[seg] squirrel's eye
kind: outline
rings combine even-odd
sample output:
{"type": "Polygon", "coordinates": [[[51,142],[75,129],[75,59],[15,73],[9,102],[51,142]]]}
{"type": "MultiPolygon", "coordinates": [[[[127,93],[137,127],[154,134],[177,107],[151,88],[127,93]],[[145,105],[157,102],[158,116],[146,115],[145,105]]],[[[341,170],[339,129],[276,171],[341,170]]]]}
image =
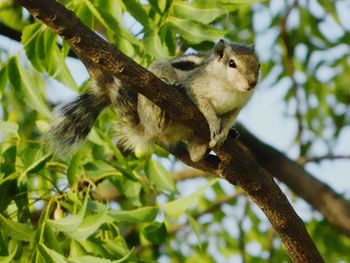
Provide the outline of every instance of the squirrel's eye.
{"type": "Polygon", "coordinates": [[[228,63],[229,67],[234,68],[238,67],[237,66],[234,60],[232,59],[230,59],[228,63]]]}

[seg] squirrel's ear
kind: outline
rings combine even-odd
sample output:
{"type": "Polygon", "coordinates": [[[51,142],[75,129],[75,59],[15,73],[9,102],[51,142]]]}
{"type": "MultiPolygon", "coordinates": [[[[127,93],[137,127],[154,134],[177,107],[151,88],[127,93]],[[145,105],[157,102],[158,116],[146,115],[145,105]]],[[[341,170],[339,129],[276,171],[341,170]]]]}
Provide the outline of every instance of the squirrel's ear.
{"type": "Polygon", "coordinates": [[[220,39],[216,44],[214,48],[214,54],[220,57],[221,58],[223,57],[225,48],[226,45],[224,40],[222,39],[220,39]]]}

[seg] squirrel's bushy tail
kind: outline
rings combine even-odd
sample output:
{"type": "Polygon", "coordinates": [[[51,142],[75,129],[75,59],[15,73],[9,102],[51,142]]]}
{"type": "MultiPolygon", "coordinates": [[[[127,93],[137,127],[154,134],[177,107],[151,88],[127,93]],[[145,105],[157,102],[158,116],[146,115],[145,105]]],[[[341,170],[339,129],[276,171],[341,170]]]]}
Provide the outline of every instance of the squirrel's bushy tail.
{"type": "Polygon", "coordinates": [[[146,135],[144,126],[141,122],[138,110],[138,92],[125,88],[123,88],[119,80],[109,75],[104,75],[104,79],[99,75],[94,77],[98,80],[96,85],[92,86],[90,91],[80,95],[72,102],[65,105],[58,110],[55,117],[45,138],[49,146],[49,150],[56,154],[65,154],[75,150],[84,142],[100,112],[109,105],[113,104],[117,116],[115,128],[119,143],[125,150],[133,150],[141,152],[147,152],[152,145],[152,140],[146,135]]]}
{"type": "Polygon", "coordinates": [[[49,149],[56,154],[65,154],[79,147],[85,140],[85,139],[91,130],[96,119],[101,111],[110,104],[110,100],[100,91],[91,90],[78,96],[74,101],[67,104],[57,110],[56,115],[45,138],[49,145],[49,149]]]}
{"type": "Polygon", "coordinates": [[[113,103],[116,104],[115,110],[117,115],[117,120],[115,124],[115,128],[116,134],[118,138],[119,144],[126,150],[134,150],[137,154],[138,149],[144,152],[148,151],[142,148],[150,148],[151,144],[150,139],[145,136],[145,129],[143,125],[140,120],[140,116],[138,110],[138,102],[139,98],[138,94],[134,91],[126,89],[118,89],[117,100],[113,103]]]}

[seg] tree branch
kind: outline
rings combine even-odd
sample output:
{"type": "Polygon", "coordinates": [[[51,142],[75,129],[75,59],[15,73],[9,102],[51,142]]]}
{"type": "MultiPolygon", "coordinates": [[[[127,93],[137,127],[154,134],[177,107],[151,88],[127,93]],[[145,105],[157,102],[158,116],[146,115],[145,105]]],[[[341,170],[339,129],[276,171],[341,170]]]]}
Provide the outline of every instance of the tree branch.
{"type": "MultiPolygon", "coordinates": [[[[171,118],[193,129],[198,136],[209,139],[209,132],[208,125],[204,117],[188,97],[160,80],[156,76],[137,64],[104,40],[87,27],[70,11],[60,4],[53,0],[15,0],[26,8],[35,17],[41,20],[54,31],[62,37],[66,39],[78,56],[82,58],[87,58],[107,72],[113,73],[123,84],[126,88],[134,90],[142,94],[166,111],[171,118]]],[[[300,219],[296,214],[284,195],[267,172],[261,168],[246,149],[229,137],[221,148],[214,149],[220,161],[214,161],[219,164],[219,169],[216,169],[214,175],[223,177],[233,184],[238,184],[257,204],[264,212],[276,230],[280,237],[284,248],[294,262],[324,262],[300,219]]],[[[186,152],[182,151],[182,157],[186,160],[186,152]]]]}
{"type": "Polygon", "coordinates": [[[311,163],[311,162],[315,163],[319,163],[326,160],[334,161],[335,160],[350,160],[350,155],[338,155],[329,154],[321,156],[305,157],[299,158],[298,163],[302,165],[304,165],[307,163],[311,163]]]}
{"type": "Polygon", "coordinates": [[[7,26],[2,23],[0,23],[0,35],[6,36],[7,37],[13,40],[17,41],[21,41],[21,32],[15,30],[7,26]]]}
{"type": "Polygon", "coordinates": [[[174,181],[179,181],[196,178],[205,177],[209,176],[209,174],[201,170],[190,168],[189,169],[185,169],[180,171],[172,172],[172,174],[171,174],[174,181]]]}
{"type": "Polygon", "coordinates": [[[240,133],[239,141],[247,147],[261,166],[268,171],[275,177],[285,184],[300,197],[302,198],[317,210],[321,212],[326,219],[342,233],[350,237],[350,202],[345,199],[334,191],[326,184],[320,181],[305,170],[301,165],[285,156],[285,155],[277,150],[261,141],[253,135],[240,124],[236,125],[240,133]]]}

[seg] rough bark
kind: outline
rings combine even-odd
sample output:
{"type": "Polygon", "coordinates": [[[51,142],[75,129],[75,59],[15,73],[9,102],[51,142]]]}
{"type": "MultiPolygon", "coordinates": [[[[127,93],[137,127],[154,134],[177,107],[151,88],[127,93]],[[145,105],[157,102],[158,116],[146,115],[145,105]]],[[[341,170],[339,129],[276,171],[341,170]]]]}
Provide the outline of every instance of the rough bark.
{"type": "MultiPolygon", "coordinates": [[[[66,39],[78,56],[87,59],[99,66],[104,70],[113,74],[120,79],[125,87],[133,89],[147,97],[167,112],[169,116],[194,130],[198,136],[208,139],[209,132],[207,122],[200,112],[186,96],[167,85],[151,73],[134,62],[81,23],[73,13],[60,4],[53,0],[16,0],[14,1],[25,7],[35,17],[41,20],[55,32],[66,39]]],[[[191,162],[188,158],[188,153],[183,149],[176,149],[177,156],[191,165],[204,170],[209,167],[210,172],[227,180],[233,184],[238,184],[257,204],[264,212],[280,237],[284,248],[294,262],[324,262],[307,232],[302,222],[268,172],[259,166],[247,149],[229,137],[223,146],[215,149],[218,157],[210,157],[198,163],[191,162]]]]}
{"type": "Polygon", "coordinates": [[[279,151],[261,141],[253,135],[241,125],[236,126],[241,134],[239,141],[247,147],[254,156],[258,163],[268,171],[276,178],[287,185],[293,191],[316,209],[323,214],[326,219],[342,233],[350,237],[350,203],[341,196],[339,195],[326,184],[320,181],[309,173],[300,165],[296,162],[290,159],[279,151]]]}

